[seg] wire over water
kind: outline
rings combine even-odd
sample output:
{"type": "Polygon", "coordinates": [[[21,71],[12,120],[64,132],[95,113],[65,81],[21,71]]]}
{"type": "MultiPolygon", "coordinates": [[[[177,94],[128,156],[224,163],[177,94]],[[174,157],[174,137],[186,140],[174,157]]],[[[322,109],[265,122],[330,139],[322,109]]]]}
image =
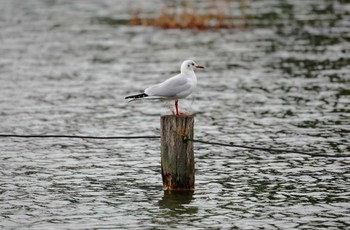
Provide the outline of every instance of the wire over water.
{"type": "MultiPolygon", "coordinates": [[[[302,151],[294,150],[279,149],[271,148],[260,147],[241,145],[230,143],[213,142],[195,139],[190,139],[185,136],[183,138],[184,141],[190,141],[205,144],[220,146],[240,148],[264,151],[272,153],[272,152],[283,153],[293,153],[311,156],[314,157],[326,157],[331,158],[350,157],[350,154],[336,154],[332,155],[319,153],[311,153],[302,151]]],[[[137,136],[96,136],[74,135],[28,135],[6,134],[0,134],[0,138],[57,138],[80,139],[96,139],[103,140],[126,139],[159,139],[162,137],[158,136],[147,135],[141,136],[143,135],[137,136]]]]}
{"type": "Polygon", "coordinates": [[[5,134],[0,134],[0,138],[12,137],[17,138],[59,138],[78,139],[99,139],[103,140],[120,139],[158,139],[161,137],[159,136],[93,136],[73,135],[25,135],[5,134]]]}
{"type": "Polygon", "coordinates": [[[298,154],[307,155],[315,157],[350,157],[350,155],[344,154],[337,154],[333,155],[317,153],[313,153],[305,152],[294,150],[278,149],[270,148],[258,147],[242,145],[232,144],[234,143],[226,143],[212,142],[194,139],[188,139],[184,138],[185,141],[189,141],[196,142],[204,144],[216,145],[219,146],[232,147],[249,149],[256,150],[271,152],[284,153],[294,153],[298,154]]]}

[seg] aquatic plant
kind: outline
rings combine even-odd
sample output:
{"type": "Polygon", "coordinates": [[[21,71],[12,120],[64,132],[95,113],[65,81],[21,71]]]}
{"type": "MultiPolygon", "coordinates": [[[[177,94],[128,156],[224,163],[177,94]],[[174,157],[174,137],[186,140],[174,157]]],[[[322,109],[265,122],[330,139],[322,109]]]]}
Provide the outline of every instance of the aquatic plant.
{"type": "Polygon", "coordinates": [[[240,0],[240,6],[239,8],[241,15],[240,17],[233,17],[234,3],[232,0],[212,0],[204,6],[192,5],[190,0],[185,0],[179,3],[176,1],[170,4],[165,4],[161,9],[158,15],[154,18],[141,16],[141,12],[140,8],[130,11],[130,24],[136,26],[140,25],[145,26],[153,26],[165,29],[173,29],[177,28],[182,29],[197,29],[201,30],[210,29],[221,29],[240,28],[244,28],[247,26],[246,19],[247,18],[246,11],[246,0],[240,0]]]}

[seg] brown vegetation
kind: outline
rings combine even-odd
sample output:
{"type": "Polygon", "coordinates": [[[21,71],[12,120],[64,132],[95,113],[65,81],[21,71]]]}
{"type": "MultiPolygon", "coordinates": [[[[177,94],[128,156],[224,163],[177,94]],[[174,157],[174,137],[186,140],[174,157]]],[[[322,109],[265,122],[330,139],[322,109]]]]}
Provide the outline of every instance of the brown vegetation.
{"type": "Polygon", "coordinates": [[[158,17],[154,18],[150,18],[140,17],[140,10],[131,11],[130,25],[134,25],[153,26],[168,29],[180,28],[181,29],[198,29],[202,30],[207,29],[219,29],[242,28],[246,28],[246,0],[240,0],[240,5],[241,17],[235,19],[232,15],[233,7],[233,0],[213,0],[205,7],[193,6],[186,0],[183,3],[178,5],[175,3],[171,5],[164,5],[158,17]]]}

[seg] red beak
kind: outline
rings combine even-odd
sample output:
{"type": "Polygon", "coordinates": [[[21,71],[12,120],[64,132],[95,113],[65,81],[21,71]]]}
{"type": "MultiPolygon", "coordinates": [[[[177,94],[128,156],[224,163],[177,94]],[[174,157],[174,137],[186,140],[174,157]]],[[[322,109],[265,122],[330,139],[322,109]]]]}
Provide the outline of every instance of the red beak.
{"type": "Polygon", "coordinates": [[[196,65],[198,66],[194,66],[197,68],[204,68],[204,66],[196,65]]]}

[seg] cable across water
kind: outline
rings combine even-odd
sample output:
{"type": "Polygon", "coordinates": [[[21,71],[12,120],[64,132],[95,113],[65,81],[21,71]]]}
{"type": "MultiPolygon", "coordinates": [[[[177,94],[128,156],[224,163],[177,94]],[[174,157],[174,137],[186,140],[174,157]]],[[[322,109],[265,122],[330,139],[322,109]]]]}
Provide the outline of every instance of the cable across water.
{"type": "MultiPolygon", "coordinates": [[[[205,144],[218,146],[231,147],[248,149],[255,150],[264,151],[272,153],[272,152],[281,153],[293,153],[311,156],[314,157],[326,157],[333,158],[350,157],[350,154],[336,154],[332,155],[319,153],[312,153],[303,151],[272,148],[253,146],[234,144],[232,142],[228,143],[217,142],[201,140],[197,139],[190,139],[185,136],[183,138],[184,141],[190,141],[205,144]]],[[[106,140],[129,139],[160,139],[160,136],[145,135],[135,136],[97,136],[75,135],[29,135],[7,134],[0,134],[0,138],[57,138],[80,139],[91,139],[106,140]]]]}

